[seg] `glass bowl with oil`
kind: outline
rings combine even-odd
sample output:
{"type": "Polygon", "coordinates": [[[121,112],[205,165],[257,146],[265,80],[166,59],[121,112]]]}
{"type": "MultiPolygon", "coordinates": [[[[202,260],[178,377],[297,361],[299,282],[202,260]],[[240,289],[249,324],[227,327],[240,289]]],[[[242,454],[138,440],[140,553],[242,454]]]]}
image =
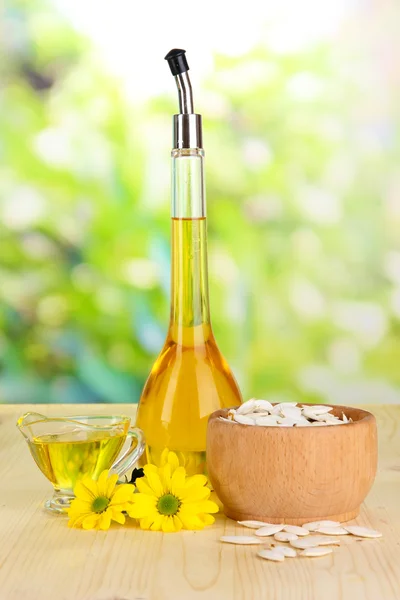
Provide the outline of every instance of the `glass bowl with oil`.
{"type": "Polygon", "coordinates": [[[29,412],[20,417],[17,422],[17,426],[27,442],[30,452],[40,470],[54,487],[54,496],[45,502],[45,508],[55,513],[66,513],[74,496],[74,486],[85,475],[96,480],[103,470],[109,469],[121,476],[134,466],[144,451],[145,445],[142,429],[130,427],[130,418],[126,416],[90,416],[48,417],[38,413],[29,412]],[[125,450],[127,438],[131,442],[125,450]]]}

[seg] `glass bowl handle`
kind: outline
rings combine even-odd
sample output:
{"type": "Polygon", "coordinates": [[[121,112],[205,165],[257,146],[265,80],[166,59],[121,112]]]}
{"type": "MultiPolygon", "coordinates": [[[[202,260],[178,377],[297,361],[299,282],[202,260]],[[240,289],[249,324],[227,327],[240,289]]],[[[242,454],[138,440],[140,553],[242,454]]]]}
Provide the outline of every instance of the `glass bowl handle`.
{"type": "Polygon", "coordinates": [[[145,448],[145,439],[143,431],[138,428],[130,428],[127,433],[127,438],[130,437],[131,441],[130,447],[126,450],[122,456],[118,458],[111,468],[115,472],[117,473],[119,477],[123,476],[139,459],[143,453],[145,448]],[[138,440],[136,446],[134,444],[134,440],[138,440]]]}

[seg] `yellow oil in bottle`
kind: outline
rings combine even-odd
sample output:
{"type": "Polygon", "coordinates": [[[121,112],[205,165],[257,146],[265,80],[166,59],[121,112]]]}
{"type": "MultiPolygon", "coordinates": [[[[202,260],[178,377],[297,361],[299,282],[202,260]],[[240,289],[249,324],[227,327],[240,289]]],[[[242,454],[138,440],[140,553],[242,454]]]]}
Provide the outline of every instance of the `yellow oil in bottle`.
{"type": "Polygon", "coordinates": [[[72,490],[79,479],[86,475],[96,480],[104,469],[110,468],[122,448],[126,437],[126,433],[112,435],[108,432],[85,432],[79,431],[75,433],[71,432],[51,435],[42,435],[34,438],[28,442],[32,456],[40,469],[56,489],[72,490]]]}
{"type": "Polygon", "coordinates": [[[209,415],[219,408],[236,406],[241,403],[240,391],[227,363],[216,345],[210,322],[208,292],[206,238],[206,218],[172,218],[172,291],[170,324],[165,344],[152,369],[143,391],[139,406],[137,424],[146,433],[147,451],[143,460],[159,465],[164,448],[177,452],[180,462],[190,474],[205,472],[206,429],[209,415]]]}

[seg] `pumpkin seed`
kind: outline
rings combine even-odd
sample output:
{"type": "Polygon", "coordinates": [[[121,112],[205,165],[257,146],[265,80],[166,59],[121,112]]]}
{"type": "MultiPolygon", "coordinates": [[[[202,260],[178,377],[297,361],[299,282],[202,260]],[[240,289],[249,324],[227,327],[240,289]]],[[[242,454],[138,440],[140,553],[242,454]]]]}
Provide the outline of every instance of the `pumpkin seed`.
{"type": "Polygon", "coordinates": [[[285,531],[280,531],[282,532],[279,532],[274,535],[274,539],[281,542],[287,542],[298,539],[298,536],[294,533],[289,532],[285,531]]]}
{"type": "Polygon", "coordinates": [[[298,536],[306,536],[310,534],[309,530],[305,528],[300,526],[290,525],[285,525],[283,531],[289,533],[295,534],[298,536]]]}
{"type": "Polygon", "coordinates": [[[273,526],[275,525],[270,523],[254,520],[246,520],[244,521],[238,521],[238,525],[239,524],[245,527],[253,529],[260,529],[261,527],[268,526],[273,526]]]}
{"type": "Polygon", "coordinates": [[[253,412],[256,406],[256,403],[254,399],[252,399],[240,405],[236,410],[236,415],[245,415],[249,413],[253,412]]]}
{"type": "Polygon", "coordinates": [[[262,558],[267,560],[279,562],[283,562],[285,558],[285,555],[272,549],[264,549],[257,552],[257,555],[262,558]]]}
{"type": "MultiPolygon", "coordinates": [[[[320,426],[338,425],[352,422],[352,419],[342,413],[342,419],[336,416],[332,413],[333,407],[321,405],[299,405],[295,402],[281,402],[274,405],[267,400],[258,399],[252,398],[235,409],[229,409],[227,419],[244,425],[271,426],[291,427],[293,426],[298,427],[311,425],[320,426]]],[[[220,420],[226,420],[223,416],[220,420]]]]}
{"type": "Polygon", "coordinates": [[[344,528],[339,526],[337,527],[322,526],[316,530],[316,533],[318,533],[326,535],[347,535],[349,532],[344,528]]]}
{"type": "Polygon", "coordinates": [[[311,535],[305,539],[312,540],[315,544],[316,545],[320,546],[331,545],[340,545],[341,541],[338,537],[333,537],[322,535],[311,535]]]}
{"type": "Polygon", "coordinates": [[[271,536],[283,530],[284,526],[283,524],[279,525],[275,525],[271,524],[271,525],[261,527],[261,528],[254,532],[256,536],[265,537],[271,536]]]}
{"type": "Polygon", "coordinates": [[[321,415],[327,413],[329,413],[333,408],[329,406],[323,405],[305,405],[304,404],[303,409],[310,409],[316,415],[321,415]]]}
{"type": "Polygon", "coordinates": [[[300,407],[294,406],[282,406],[281,411],[284,416],[292,419],[297,420],[301,419],[302,415],[302,410],[300,407]]]}
{"type": "Polygon", "coordinates": [[[377,538],[382,537],[382,533],[376,530],[359,526],[346,526],[345,529],[351,534],[359,537],[370,538],[377,538]]]}
{"type": "Polygon", "coordinates": [[[296,540],[292,540],[289,542],[292,547],[300,549],[303,549],[311,547],[316,547],[319,545],[317,540],[310,538],[314,538],[314,536],[310,536],[310,537],[299,538],[296,540]]]}
{"type": "Polygon", "coordinates": [[[338,527],[341,525],[340,522],[329,520],[318,520],[320,521],[315,521],[303,524],[302,526],[310,531],[317,531],[319,528],[324,527],[338,527]]]}
{"type": "Polygon", "coordinates": [[[221,416],[220,418],[219,416],[220,420],[231,423],[231,424],[235,424],[236,423],[235,420],[229,419],[221,416]]]}
{"type": "Polygon", "coordinates": [[[289,546],[277,545],[273,547],[273,550],[281,553],[286,557],[296,557],[297,553],[295,549],[289,546]]]}
{"type": "Polygon", "coordinates": [[[290,541],[290,545],[296,548],[304,549],[309,547],[313,547],[329,545],[340,545],[340,539],[326,536],[311,535],[297,540],[290,541]]]}
{"type": "Polygon", "coordinates": [[[256,425],[261,426],[277,426],[279,425],[278,420],[274,415],[270,415],[268,416],[258,417],[256,420],[256,425]]]}
{"type": "Polygon", "coordinates": [[[264,411],[268,412],[272,411],[273,407],[273,406],[269,401],[265,400],[257,400],[259,399],[255,400],[255,411],[257,412],[264,411]]]}
{"type": "Polygon", "coordinates": [[[234,420],[239,423],[245,425],[255,425],[255,424],[254,420],[246,415],[239,414],[235,414],[234,416],[234,420]]]}
{"type": "Polygon", "coordinates": [[[221,536],[220,539],[221,542],[240,545],[247,545],[258,544],[263,543],[262,540],[252,536],[221,536]]]}
{"type": "Polygon", "coordinates": [[[319,557],[327,555],[332,553],[334,551],[330,548],[326,548],[328,547],[323,548],[319,547],[311,547],[305,549],[299,554],[300,556],[313,557],[319,557]]]}

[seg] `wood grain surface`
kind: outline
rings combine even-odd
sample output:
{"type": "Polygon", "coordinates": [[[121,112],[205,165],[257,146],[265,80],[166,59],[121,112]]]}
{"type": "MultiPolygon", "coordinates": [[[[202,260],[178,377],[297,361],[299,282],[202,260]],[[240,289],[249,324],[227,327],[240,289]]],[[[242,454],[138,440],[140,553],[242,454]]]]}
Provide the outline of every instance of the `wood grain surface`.
{"type": "Polygon", "coordinates": [[[15,426],[16,417],[30,409],[50,415],[96,414],[126,414],[134,416],[135,406],[108,405],[72,406],[53,405],[29,407],[0,405],[0,600],[323,600],[400,600],[400,407],[367,407],[378,417],[379,465],[376,481],[355,523],[376,528],[384,533],[383,539],[358,541],[354,538],[343,538],[342,546],[329,556],[312,559],[288,559],[283,563],[270,563],[257,558],[255,547],[223,545],[218,542],[220,535],[244,533],[244,529],[219,514],[216,525],[201,532],[184,532],[177,534],[165,534],[139,531],[134,525],[124,528],[117,526],[107,532],[88,532],[68,529],[65,517],[48,514],[41,506],[52,492],[50,485],[37,468],[20,433],[15,426]]]}

